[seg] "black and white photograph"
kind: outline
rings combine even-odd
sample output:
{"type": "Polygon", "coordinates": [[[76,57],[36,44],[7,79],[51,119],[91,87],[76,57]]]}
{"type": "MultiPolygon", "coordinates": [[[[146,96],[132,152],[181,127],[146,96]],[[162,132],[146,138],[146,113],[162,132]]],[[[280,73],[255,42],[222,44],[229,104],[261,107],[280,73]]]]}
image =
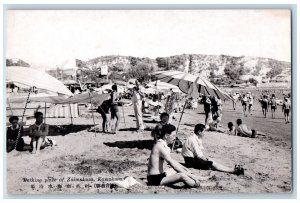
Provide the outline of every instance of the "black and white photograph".
{"type": "Polygon", "coordinates": [[[293,143],[292,124],[293,120],[292,73],[292,11],[288,9],[196,9],[74,10],[33,10],[11,9],[6,11],[5,24],[5,44],[6,122],[5,139],[6,171],[6,188],[8,195],[40,194],[45,195],[62,194],[66,195],[117,194],[252,194],[290,194],[293,190],[293,143]]]}

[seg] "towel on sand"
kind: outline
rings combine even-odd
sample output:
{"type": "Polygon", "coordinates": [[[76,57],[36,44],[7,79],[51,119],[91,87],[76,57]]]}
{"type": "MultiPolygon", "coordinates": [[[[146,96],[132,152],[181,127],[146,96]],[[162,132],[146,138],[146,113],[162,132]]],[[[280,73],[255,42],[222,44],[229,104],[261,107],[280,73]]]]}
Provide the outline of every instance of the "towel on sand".
{"type": "Polygon", "coordinates": [[[120,181],[114,181],[115,184],[120,187],[128,189],[129,188],[137,184],[142,186],[146,186],[146,182],[145,184],[142,180],[133,178],[134,177],[128,176],[130,177],[126,177],[124,180],[120,181]]]}

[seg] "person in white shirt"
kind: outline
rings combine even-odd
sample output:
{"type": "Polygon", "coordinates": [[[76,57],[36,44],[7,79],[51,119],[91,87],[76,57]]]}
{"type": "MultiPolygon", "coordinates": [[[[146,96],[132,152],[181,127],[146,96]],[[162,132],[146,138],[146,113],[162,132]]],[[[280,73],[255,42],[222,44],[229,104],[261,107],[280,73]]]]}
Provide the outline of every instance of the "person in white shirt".
{"type": "Polygon", "coordinates": [[[132,101],[134,109],[135,116],[136,118],[136,122],[137,130],[140,131],[144,131],[145,128],[143,120],[142,106],[142,102],[143,94],[139,91],[139,87],[137,86],[133,88],[133,92],[132,101]]]}
{"type": "Polygon", "coordinates": [[[210,170],[215,170],[223,172],[232,173],[238,175],[244,174],[244,169],[238,165],[234,167],[230,168],[222,165],[218,163],[210,158],[205,156],[202,150],[204,149],[202,142],[202,140],[204,136],[205,126],[202,124],[197,124],[194,129],[194,131],[193,135],[189,136],[183,145],[182,151],[182,155],[184,158],[185,163],[187,167],[205,170],[212,169],[210,170]]]}
{"type": "Polygon", "coordinates": [[[232,98],[233,98],[232,102],[233,100],[233,108],[235,111],[236,107],[236,104],[239,99],[239,95],[237,93],[233,93],[232,98]]]}
{"type": "Polygon", "coordinates": [[[247,117],[247,112],[246,114],[247,110],[247,107],[249,102],[247,97],[245,96],[247,95],[243,95],[241,102],[242,102],[243,112],[244,116],[247,117]]]}

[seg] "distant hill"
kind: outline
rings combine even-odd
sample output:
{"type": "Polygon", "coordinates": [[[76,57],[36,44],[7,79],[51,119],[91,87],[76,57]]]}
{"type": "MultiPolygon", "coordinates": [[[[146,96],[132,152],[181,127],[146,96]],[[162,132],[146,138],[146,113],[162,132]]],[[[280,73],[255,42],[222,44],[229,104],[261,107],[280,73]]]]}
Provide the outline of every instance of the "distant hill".
{"type": "MultiPolygon", "coordinates": [[[[207,77],[217,84],[237,82],[240,81],[253,81],[253,77],[256,81],[260,82],[265,79],[272,79],[279,75],[283,77],[291,77],[291,63],[268,58],[242,56],[238,57],[225,55],[214,55],[192,54],[183,54],[166,57],[158,57],[154,59],[146,57],[121,56],[117,55],[111,55],[98,57],[87,61],[77,59],[73,66],[77,66],[82,70],[81,75],[81,80],[90,80],[94,81],[98,80],[101,75],[100,67],[108,66],[109,78],[112,79],[136,78],[141,77],[146,80],[150,78],[150,73],[159,70],[178,70],[201,76],[207,77]]],[[[20,59],[6,59],[6,66],[23,66],[30,67],[30,64],[20,59]]],[[[56,70],[50,70],[49,73],[55,77],[68,78],[64,76],[65,72],[59,68],[56,70]]]]}
{"type": "Polygon", "coordinates": [[[77,66],[90,69],[98,69],[104,65],[108,66],[110,72],[114,71],[120,73],[130,72],[132,68],[137,66],[139,64],[147,64],[150,71],[163,70],[178,70],[210,78],[226,76],[233,80],[237,80],[239,79],[246,80],[250,78],[254,78],[258,81],[260,81],[264,78],[272,78],[280,74],[291,76],[291,63],[268,58],[241,56],[239,57],[223,55],[213,55],[191,54],[183,54],[167,57],[159,57],[155,59],[127,56],[111,55],[98,57],[88,61],[76,60],[77,66]]]}
{"type": "Polygon", "coordinates": [[[30,67],[30,64],[20,59],[6,59],[6,66],[17,66],[30,67]]]}

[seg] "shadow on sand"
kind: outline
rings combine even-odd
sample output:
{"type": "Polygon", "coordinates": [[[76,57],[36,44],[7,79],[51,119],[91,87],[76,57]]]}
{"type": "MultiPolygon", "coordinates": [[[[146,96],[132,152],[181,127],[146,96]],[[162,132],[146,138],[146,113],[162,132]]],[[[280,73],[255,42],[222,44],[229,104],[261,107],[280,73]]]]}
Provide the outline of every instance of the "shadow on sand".
{"type": "Polygon", "coordinates": [[[152,123],[156,124],[160,122],[159,121],[151,120],[145,120],[142,122],[147,123],[152,123]]]}
{"type": "MultiPolygon", "coordinates": [[[[131,131],[134,132],[139,130],[136,128],[121,128],[123,129],[119,129],[119,131],[131,131]]],[[[152,129],[150,128],[145,128],[144,131],[152,131],[152,129]]]]}
{"type": "Polygon", "coordinates": [[[123,148],[132,148],[145,149],[152,150],[154,144],[154,140],[135,140],[131,141],[119,141],[113,142],[107,143],[109,142],[103,143],[106,145],[110,147],[117,147],[122,149],[123,148]]]}
{"type": "Polygon", "coordinates": [[[60,135],[64,136],[70,133],[75,133],[81,131],[86,130],[92,127],[94,125],[64,125],[56,126],[53,125],[49,126],[49,136],[56,136],[60,135]]]}

